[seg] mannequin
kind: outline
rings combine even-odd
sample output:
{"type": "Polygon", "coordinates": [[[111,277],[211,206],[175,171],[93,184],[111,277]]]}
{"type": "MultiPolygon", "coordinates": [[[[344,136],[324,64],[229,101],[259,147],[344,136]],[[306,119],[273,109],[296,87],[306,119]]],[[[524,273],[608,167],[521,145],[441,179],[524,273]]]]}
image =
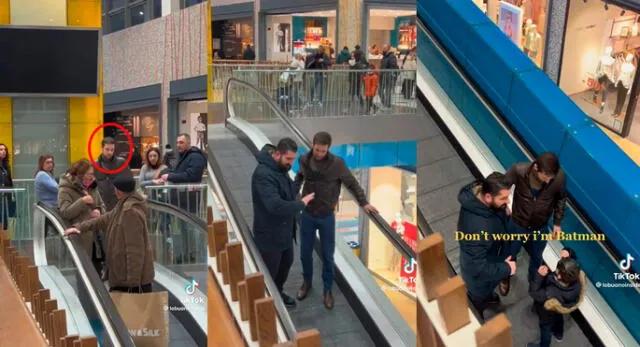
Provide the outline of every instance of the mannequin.
{"type": "Polygon", "coordinates": [[[533,60],[535,60],[540,47],[541,35],[537,31],[537,24],[531,24],[525,37],[524,52],[533,60]]]}
{"type": "Polygon", "coordinates": [[[523,37],[526,37],[528,34],[530,30],[531,26],[533,23],[532,19],[527,19],[524,26],[523,31],[523,37]]]}
{"type": "Polygon", "coordinates": [[[634,77],[636,68],[633,64],[634,55],[630,53],[626,55],[625,60],[620,69],[620,72],[616,82],[617,95],[616,106],[613,115],[615,117],[619,117],[622,113],[622,109],[627,96],[630,92],[634,77]]]}
{"type": "Polygon", "coordinates": [[[403,236],[404,233],[404,226],[402,216],[402,212],[397,212],[394,220],[395,228],[396,232],[403,236]]]}
{"type": "MultiPolygon", "coordinates": [[[[597,80],[601,88],[601,94],[600,113],[603,112],[608,90],[610,84],[614,84],[615,78],[613,70],[613,66],[615,59],[611,55],[613,50],[611,46],[607,46],[605,49],[604,55],[600,58],[595,74],[597,80]]],[[[597,95],[598,91],[596,90],[594,91],[593,100],[594,104],[597,104],[597,95]]]]}

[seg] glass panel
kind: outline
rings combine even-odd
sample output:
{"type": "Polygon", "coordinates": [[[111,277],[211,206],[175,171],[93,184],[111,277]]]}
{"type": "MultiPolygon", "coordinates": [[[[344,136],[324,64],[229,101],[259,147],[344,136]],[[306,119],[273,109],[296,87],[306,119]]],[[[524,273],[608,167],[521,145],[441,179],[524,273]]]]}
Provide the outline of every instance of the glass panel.
{"type": "Polygon", "coordinates": [[[337,66],[330,70],[301,70],[309,61],[299,60],[298,65],[284,69],[279,66],[248,66],[238,65],[233,72],[233,77],[253,84],[265,92],[291,117],[311,117],[326,116],[335,117],[342,116],[386,114],[416,114],[415,94],[416,69],[408,64],[404,70],[375,70],[362,63],[360,69],[348,69],[342,66],[337,66]]]}
{"type": "Polygon", "coordinates": [[[121,30],[125,28],[125,17],[124,10],[120,12],[116,13],[109,16],[110,31],[108,32],[113,32],[121,30]]]}
{"type": "Polygon", "coordinates": [[[109,10],[113,10],[118,9],[124,7],[127,0],[107,0],[110,4],[109,10]]]}
{"type": "Polygon", "coordinates": [[[173,185],[167,184],[165,185],[154,185],[145,187],[143,193],[147,196],[149,200],[168,204],[176,207],[187,213],[191,214],[200,219],[206,222],[207,218],[207,184],[195,184],[173,185]]]}
{"type": "Polygon", "coordinates": [[[33,259],[33,240],[30,221],[32,197],[25,188],[14,188],[10,189],[4,188],[0,188],[0,229],[10,241],[12,246],[19,250],[21,255],[29,257],[33,259]]]}
{"type": "MultiPolygon", "coordinates": [[[[416,331],[416,299],[411,289],[416,275],[414,261],[405,259],[377,225],[362,214],[356,201],[349,192],[343,189],[335,217],[336,242],[343,242],[349,246],[375,280],[388,299],[412,329],[416,331]]],[[[273,143],[284,137],[296,138],[285,125],[260,94],[244,86],[235,86],[230,93],[230,100],[233,107],[232,111],[235,116],[254,125],[273,143]]],[[[392,221],[398,211],[403,211],[400,191],[403,171],[393,168],[384,168],[389,175],[393,170],[398,179],[390,183],[384,174],[370,175],[367,169],[353,170],[354,175],[362,184],[364,189],[380,186],[380,190],[369,194],[372,204],[378,209],[385,220],[392,221]],[[395,196],[384,188],[398,183],[395,196]]],[[[403,233],[407,237],[412,231],[415,236],[418,230],[410,231],[409,220],[403,233]]],[[[308,151],[304,144],[298,143],[300,156],[308,151]]],[[[292,176],[298,169],[297,159],[291,171],[292,176]]],[[[359,160],[353,167],[360,167],[359,160]]]]}
{"type": "Polygon", "coordinates": [[[68,103],[67,98],[13,98],[14,159],[13,174],[14,178],[33,178],[36,170],[39,156],[45,154],[53,155],[56,163],[55,170],[56,177],[60,175],[68,168],[68,143],[69,139],[68,120],[68,103]]]}
{"type": "MultiPolygon", "coordinates": [[[[78,268],[73,259],[64,239],[61,235],[62,231],[51,229],[47,220],[48,235],[45,240],[45,245],[47,261],[47,269],[50,274],[57,274],[67,282],[57,283],[59,289],[63,290],[67,287],[71,288],[81,304],[85,317],[73,317],[78,322],[75,324],[80,324],[88,319],[90,325],[99,341],[99,346],[104,346],[108,338],[105,329],[105,322],[102,321],[85,285],[79,273],[78,268]]],[[[84,268],[88,271],[94,271],[92,264],[87,264],[90,265],[84,268]]]]}
{"type": "Polygon", "coordinates": [[[162,0],[152,0],[154,1],[153,6],[153,19],[158,18],[162,16],[162,0]]]}
{"type": "Polygon", "coordinates": [[[144,23],[145,19],[145,15],[146,5],[147,4],[143,3],[130,8],[130,25],[133,26],[144,23]]]}

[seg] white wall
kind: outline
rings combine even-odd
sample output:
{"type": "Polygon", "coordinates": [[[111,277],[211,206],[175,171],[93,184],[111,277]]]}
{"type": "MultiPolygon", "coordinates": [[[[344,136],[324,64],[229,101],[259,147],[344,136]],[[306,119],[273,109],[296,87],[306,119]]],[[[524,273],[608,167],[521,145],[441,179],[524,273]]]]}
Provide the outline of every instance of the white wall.
{"type": "Polygon", "coordinates": [[[605,11],[603,3],[599,1],[589,1],[585,3],[580,0],[571,0],[568,18],[560,80],[560,87],[568,96],[588,89],[586,80],[594,74],[600,57],[604,52],[604,48],[610,44],[609,37],[613,18],[619,17],[621,9],[609,4],[609,10],[605,11]]]}
{"type": "Polygon", "coordinates": [[[10,5],[11,25],[53,26],[67,26],[67,7],[66,0],[11,0],[10,5]]]}
{"type": "Polygon", "coordinates": [[[394,30],[395,22],[395,18],[393,17],[386,16],[384,17],[380,16],[376,16],[374,17],[370,17],[369,22],[369,30],[394,30]]]}
{"type": "MultiPolygon", "coordinates": [[[[290,25],[289,40],[292,41],[292,16],[286,15],[278,15],[274,16],[266,16],[266,26],[267,30],[266,35],[266,57],[268,61],[291,61],[293,52],[275,52],[274,49],[275,40],[274,39],[275,32],[278,28],[273,23],[289,23],[290,25]]],[[[291,44],[291,50],[293,47],[291,44]]]]}

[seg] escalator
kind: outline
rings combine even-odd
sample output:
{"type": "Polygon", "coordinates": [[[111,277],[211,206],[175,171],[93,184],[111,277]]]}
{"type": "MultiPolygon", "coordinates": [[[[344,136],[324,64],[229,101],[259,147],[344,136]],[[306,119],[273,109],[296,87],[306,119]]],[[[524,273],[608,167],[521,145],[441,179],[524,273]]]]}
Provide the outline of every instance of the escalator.
{"type": "MultiPolygon", "coordinates": [[[[443,235],[451,273],[459,273],[459,247],[455,237],[459,208],[457,195],[461,187],[494,171],[503,171],[517,161],[532,161],[534,156],[529,147],[510,127],[500,114],[447,51],[444,46],[419,17],[418,24],[419,47],[418,88],[418,113],[425,116],[428,124],[424,138],[419,144],[417,173],[418,177],[418,210],[420,230],[426,234],[437,232],[443,235]],[[490,147],[487,143],[497,144],[490,147]]],[[[620,288],[616,300],[624,301],[624,309],[614,307],[611,300],[601,290],[599,281],[613,280],[613,273],[617,271],[618,257],[607,242],[549,241],[543,255],[544,261],[554,267],[564,246],[572,247],[577,253],[581,266],[589,278],[585,300],[565,323],[564,341],[570,345],[638,346],[632,322],[638,317],[627,313],[638,310],[638,288],[620,288]]],[[[499,312],[504,312],[512,323],[512,336],[516,346],[538,340],[537,315],[530,310],[532,302],[528,294],[527,270],[529,261],[528,254],[523,251],[519,256],[516,276],[512,278],[510,294],[502,298],[502,304],[487,315],[488,319],[499,312]]],[[[567,205],[563,227],[564,231],[592,235],[602,234],[590,221],[570,194],[567,205]]]]}
{"type": "MultiPolygon", "coordinates": [[[[333,289],[335,304],[333,310],[328,310],[323,306],[321,293],[315,288],[322,288],[320,281],[322,265],[318,247],[314,256],[314,283],[313,288],[306,299],[298,302],[296,307],[288,309],[288,317],[297,331],[315,328],[319,330],[324,346],[356,345],[361,346],[416,346],[416,336],[414,331],[385,294],[370,270],[345,242],[340,242],[342,235],[336,235],[335,265],[336,269],[336,284],[333,289]]],[[[208,130],[209,160],[209,175],[215,183],[219,194],[226,200],[233,219],[246,240],[252,240],[251,228],[253,217],[250,185],[252,173],[257,165],[255,155],[264,144],[277,142],[282,137],[290,137],[296,140],[300,146],[310,146],[308,139],[300,133],[278,107],[262,92],[246,82],[231,79],[227,85],[225,101],[228,114],[225,124],[210,125],[208,130]]],[[[399,264],[401,258],[414,259],[415,253],[389,225],[378,215],[370,215],[361,210],[366,216],[364,224],[368,234],[374,236],[379,243],[375,253],[379,257],[395,257],[399,264]]],[[[302,272],[297,244],[294,244],[295,258],[284,291],[293,297],[302,284],[302,272]]],[[[279,295],[275,294],[273,280],[265,278],[271,295],[275,300],[280,312],[286,310],[279,295]]],[[[263,273],[267,273],[254,244],[252,254],[263,273]]],[[[407,294],[411,299],[415,306],[415,295],[407,294]]]]}
{"type": "MultiPolygon", "coordinates": [[[[158,202],[148,201],[149,218],[148,226],[155,259],[155,276],[153,286],[154,291],[167,291],[169,299],[167,308],[169,321],[169,337],[171,346],[206,346],[206,280],[208,256],[207,247],[206,222],[174,206],[158,202]],[[197,283],[194,293],[186,295],[185,286],[192,283],[197,283]],[[189,257],[181,256],[188,253],[189,257]]],[[[64,298],[71,312],[78,311],[78,319],[69,320],[81,336],[91,333],[98,337],[101,346],[133,346],[133,342],[109,295],[107,283],[101,281],[88,256],[80,244],[77,235],[72,235],[68,238],[61,236],[67,227],[57,212],[39,203],[34,208],[34,253],[41,277],[55,289],[57,298],[64,298]]]]}

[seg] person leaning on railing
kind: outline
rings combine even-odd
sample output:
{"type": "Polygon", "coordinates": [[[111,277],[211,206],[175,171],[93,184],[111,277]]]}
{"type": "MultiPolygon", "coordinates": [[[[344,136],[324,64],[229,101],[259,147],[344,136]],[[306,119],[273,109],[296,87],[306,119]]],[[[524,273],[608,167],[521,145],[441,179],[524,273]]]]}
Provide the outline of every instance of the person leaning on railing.
{"type": "Polygon", "coordinates": [[[140,188],[143,189],[148,186],[155,185],[154,180],[159,178],[163,170],[167,169],[167,166],[163,164],[161,160],[162,156],[159,148],[153,147],[148,150],[145,154],[145,163],[140,170],[138,179],[140,188]]]}

